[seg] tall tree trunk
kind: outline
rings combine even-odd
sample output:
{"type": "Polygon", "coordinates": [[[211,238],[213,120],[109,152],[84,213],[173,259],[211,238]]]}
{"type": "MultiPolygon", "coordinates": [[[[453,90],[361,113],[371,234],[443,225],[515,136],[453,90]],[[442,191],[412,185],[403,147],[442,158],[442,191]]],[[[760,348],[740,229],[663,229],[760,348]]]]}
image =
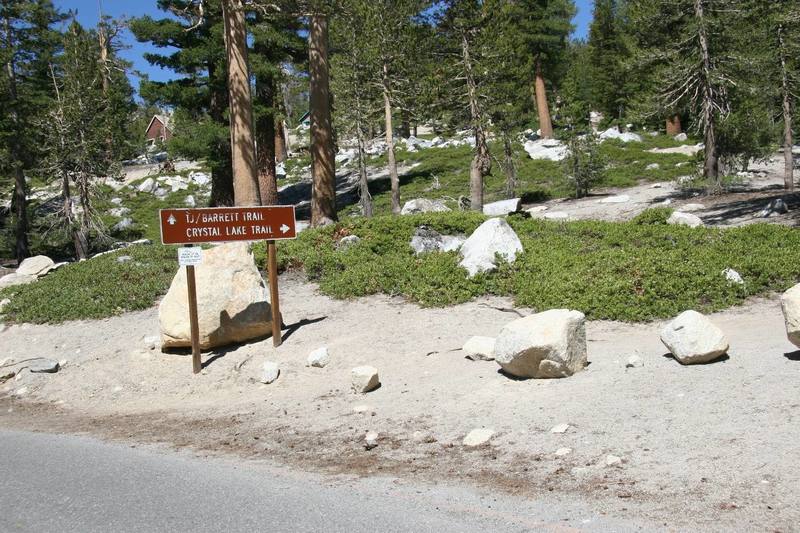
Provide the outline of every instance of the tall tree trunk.
{"type": "Polygon", "coordinates": [[[247,34],[242,0],[222,0],[228,81],[230,127],[234,196],[235,204],[241,206],[251,206],[260,204],[260,197],[258,185],[258,173],[255,148],[252,105],[249,72],[247,60],[247,34]]]}
{"type": "Polygon", "coordinates": [[[515,197],[515,190],[517,179],[517,172],[513,157],[513,152],[512,148],[511,137],[508,131],[502,131],[504,151],[504,171],[506,175],[506,197],[510,199],[515,197]]]}
{"type": "Polygon", "coordinates": [[[16,221],[15,234],[15,254],[19,263],[30,255],[28,236],[27,193],[27,187],[20,147],[20,131],[19,116],[17,110],[17,96],[16,73],[14,62],[15,53],[12,38],[10,22],[6,16],[4,23],[7,51],[9,59],[6,64],[10,101],[10,105],[8,111],[14,130],[9,143],[10,157],[14,175],[14,186],[13,203],[16,221]]]}
{"type": "Polygon", "coordinates": [[[718,148],[716,134],[716,116],[714,110],[714,99],[711,75],[711,62],[706,31],[704,23],[704,13],[702,0],[694,0],[695,17],[699,20],[699,31],[698,35],[701,47],[702,67],[704,80],[703,85],[703,113],[705,145],[704,178],[711,182],[712,190],[716,192],[720,189],[719,174],[718,148]]]}
{"type": "Polygon", "coordinates": [[[361,207],[363,216],[368,218],[373,216],[373,204],[371,195],[369,191],[368,183],[368,179],[365,160],[365,150],[364,135],[360,117],[356,126],[357,130],[358,153],[359,191],[359,200],[361,207]]]}
{"type": "Polygon", "coordinates": [[[470,50],[470,44],[466,34],[462,34],[462,56],[472,123],[476,143],[474,156],[470,166],[470,206],[472,210],[482,211],[484,195],[483,186],[484,176],[488,175],[491,169],[491,159],[489,155],[483,124],[482,111],[477,92],[477,85],[473,73],[473,68],[470,50]]]}
{"type": "MultiPolygon", "coordinates": [[[[233,178],[230,146],[230,142],[219,142],[217,147],[218,155],[211,162],[211,191],[209,203],[210,207],[229,206],[234,206],[233,178]]],[[[208,62],[207,66],[210,89],[209,115],[216,124],[225,125],[227,121],[224,116],[224,111],[227,106],[227,89],[217,89],[214,81],[217,75],[215,66],[212,62],[208,62]]]]}
{"type": "Polygon", "coordinates": [[[275,138],[276,137],[274,108],[275,102],[275,84],[272,76],[265,76],[257,81],[256,96],[261,105],[268,111],[258,119],[256,125],[259,191],[260,195],[261,205],[278,205],[278,199],[276,165],[275,138]]]}
{"type": "Polygon", "coordinates": [[[321,226],[337,221],[336,204],[334,145],[330,106],[328,51],[328,23],[325,14],[315,14],[310,17],[309,40],[310,108],[311,132],[312,183],[311,226],[321,226]]]}
{"type": "Polygon", "coordinates": [[[409,114],[407,110],[401,110],[401,118],[400,133],[401,137],[406,138],[410,136],[411,132],[410,119],[409,114]]]}
{"type": "Polygon", "coordinates": [[[548,139],[553,137],[553,130],[546,92],[545,83],[542,72],[541,59],[537,57],[535,64],[535,87],[536,105],[538,114],[541,136],[543,138],[548,139]]]}
{"type": "Polygon", "coordinates": [[[666,120],[666,135],[670,136],[674,136],[682,133],[682,126],[680,116],[681,115],[675,114],[667,117],[666,120]]]}
{"type": "Polygon", "coordinates": [[[784,124],[784,161],[785,165],[784,172],[784,186],[787,191],[793,192],[794,188],[794,178],[793,137],[792,127],[793,123],[792,97],[789,85],[789,78],[787,66],[786,48],[783,34],[784,30],[782,25],[779,25],[778,31],[779,47],[779,52],[781,65],[782,81],[782,109],[784,124]]]}
{"type": "MultiPolygon", "coordinates": [[[[100,52],[99,63],[102,94],[107,107],[109,104],[108,94],[110,85],[108,59],[110,44],[110,38],[107,33],[102,19],[98,26],[99,52],[100,52]]],[[[111,156],[113,149],[113,139],[109,129],[104,140],[105,144],[105,154],[106,164],[111,165],[111,156]]]]}
{"type": "Polygon", "coordinates": [[[281,163],[285,162],[288,156],[287,149],[286,134],[286,130],[284,126],[284,120],[281,118],[277,118],[274,122],[275,135],[274,138],[274,146],[276,162],[281,163]]]}
{"type": "Polygon", "coordinates": [[[396,215],[400,214],[401,209],[400,202],[399,179],[397,168],[395,151],[393,143],[393,128],[392,111],[388,73],[388,65],[385,61],[383,65],[382,88],[384,104],[385,134],[387,160],[387,164],[390,177],[391,189],[391,205],[392,213],[396,215]]]}

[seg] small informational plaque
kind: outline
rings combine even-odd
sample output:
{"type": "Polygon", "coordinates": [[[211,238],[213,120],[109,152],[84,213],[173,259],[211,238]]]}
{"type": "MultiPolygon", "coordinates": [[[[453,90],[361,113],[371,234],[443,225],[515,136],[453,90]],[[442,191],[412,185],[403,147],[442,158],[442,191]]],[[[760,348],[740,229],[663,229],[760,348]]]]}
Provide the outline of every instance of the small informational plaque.
{"type": "Polygon", "coordinates": [[[202,248],[198,247],[182,247],[178,249],[178,258],[180,266],[195,266],[201,264],[202,260],[202,248]]]}

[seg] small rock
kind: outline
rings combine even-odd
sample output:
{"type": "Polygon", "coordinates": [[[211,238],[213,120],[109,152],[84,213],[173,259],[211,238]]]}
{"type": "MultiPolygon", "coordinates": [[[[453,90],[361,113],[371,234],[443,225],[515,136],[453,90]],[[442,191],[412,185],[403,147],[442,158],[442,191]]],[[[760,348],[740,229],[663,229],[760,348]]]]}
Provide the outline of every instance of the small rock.
{"type": "Polygon", "coordinates": [[[656,170],[660,168],[660,164],[658,163],[650,163],[652,164],[648,164],[645,168],[645,170],[656,170]]]}
{"type": "Polygon", "coordinates": [[[519,211],[521,207],[521,198],[513,198],[515,199],[504,200],[483,205],[483,214],[489,216],[503,216],[519,211]]]}
{"type": "Polygon", "coordinates": [[[778,198],[770,201],[768,205],[760,212],[759,216],[763,218],[767,218],[774,214],[785,214],[789,212],[788,206],[782,198],[778,198]]]}
{"type": "Polygon", "coordinates": [[[111,228],[113,232],[119,232],[129,228],[135,224],[131,218],[124,218],[116,224],[111,228]]]}
{"type": "Polygon", "coordinates": [[[351,381],[352,389],[357,393],[367,393],[377,388],[380,384],[379,377],[377,369],[371,366],[358,366],[360,367],[353,368],[351,374],[351,381]]]}
{"type": "Polygon", "coordinates": [[[736,271],[730,268],[727,268],[721,272],[725,277],[727,281],[733,284],[743,285],[744,281],[740,274],[736,271]]]}
{"type": "Polygon", "coordinates": [[[355,235],[349,235],[342,238],[336,245],[336,249],[342,251],[346,250],[359,243],[361,239],[355,235]]]}
{"type": "Polygon", "coordinates": [[[259,382],[266,384],[270,384],[277,380],[280,374],[279,364],[271,361],[265,361],[262,368],[262,373],[259,382]]]}
{"type": "Polygon", "coordinates": [[[196,205],[196,201],[193,195],[188,195],[184,200],[184,204],[188,207],[195,207],[196,205]]]}
{"type": "Polygon", "coordinates": [[[628,358],[626,365],[625,364],[626,368],[639,368],[644,366],[644,362],[638,354],[634,354],[628,358]]]}
{"type": "Polygon", "coordinates": [[[551,212],[550,213],[546,213],[542,216],[546,219],[549,220],[565,221],[570,219],[570,215],[565,212],[551,212]]]}
{"type": "Polygon", "coordinates": [[[142,182],[136,189],[140,192],[153,192],[158,185],[158,184],[151,176],[142,182]]]}
{"type": "Polygon", "coordinates": [[[475,361],[479,360],[488,361],[494,360],[495,338],[482,336],[473,336],[463,345],[462,349],[465,353],[467,358],[475,361]]]}
{"type": "Polygon", "coordinates": [[[566,423],[562,423],[555,426],[550,430],[551,433],[562,434],[568,431],[568,430],[571,426],[570,425],[566,423]]]}
{"type": "Polygon", "coordinates": [[[67,359],[63,359],[59,361],[59,368],[62,369],[68,364],[68,360],[67,359]]]}
{"type": "Polygon", "coordinates": [[[463,446],[473,447],[482,445],[488,443],[490,439],[494,436],[494,430],[486,428],[477,428],[479,429],[474,429],[467,434],[463,440],[463,446]]]}
{"type": "Polygon", "coordinates": [[[661,341],[679,362],[685,365],[709,362],[727,353],[729,345],[722,331],[702,314],[693,310],[689,310],[679,315],[664,328],[661,334],[661,341]]]}
{"type": "Polygon", "coordinates": [[[678,142],[685,142],[689,139],[686,133],[679,133],[673,137],[674,140],[678,142]]]}
{"type": "Polygon", "coordinates": [[[670,216],[667,221],[668,224],[677,225],[685,225],[694,228],[704,226],[703,220],[694,214],[675,211],[670,216]]]}
{"type": "Polygon", "coordinates": [[[34,361],[30,364],[29,369],[31,373],[54,373],[58,372],[59,368],[59,362],[49,359],[42,359],[34,361]]]}
{"type": "Polygon", "coordinates": [[[151,350],[155,350],[159,346],[160,342],[160,336],[152,335],[143,337],[143,342],[147,349],[151,350]]]}
{"type": "Polygon", "coordinates": [[[364,446],[366,450],[370,450],[378,446],[377,442],[379,435],[376,431],[371,431],[366,433],[364,441],[364,446]]]}
{"type": "Polygon", "coordinates": [[[321,368],[325,367],[330,361],[330,358],[327,347],[321,347],[311,352],[307,358],[307,366],[321,368]]]}
{"type": "Polygon", "coordinates": [[[620,465],[622,463],[622,459],[619,457],[614,455],[608,454],[605,460],[605,465],[609,467],[614,466],[620,465]]]}
{"type": "Polygon", "coordinates": [[[563,447],[556,450],[555,454],[556,456],[561,457],[565,456],[571,453],[572,449],[567,447],[563,447]]]}
{"type": "Polygon", "coordinates": [[[650,186],[651,189],[658,189],[663,188],[663,184],[661,183],[656,183],[650,186]]]}
{"type": "Polygon", "coordinates": [[[153,193],[157,198],[162,199],[166,198],[169,194],[169,190],[163,187],[158,187],[153,193]]]}
{"type": "Polygon", "coordinates": [[[116,262],[120,263],[124,263],[128,262],[132,260],[132,257],[127,255],[123,255],[118,257],[117,256],[116,262]]]}
{"type": "Polygon", "coordinates": [[[371,406],[362,404],[358,405],[353,408],[353,412],[360,414],[367,413],[374,413],[373,409],[371,406]]]}
{"type": "Polygon", "coordinates": [[[120,218],[130,214],[131,210],[129,208],[125,207],[118,207],[111,209],[108,211],[109,215],[120,218]]]}
{"type": "Polygon", "coordinates": [[[122,204],[123,201],[122,198],[115,197],[110,200],[110,204],[111,203],[118,206],[122,204]]]}
{"type": "Polygon", "coordinates": [[[4,308],[11,303],[11,300],[9,298],[5,298],[5,299],[0,300],[0,313],[2,313],[4,308]]]}

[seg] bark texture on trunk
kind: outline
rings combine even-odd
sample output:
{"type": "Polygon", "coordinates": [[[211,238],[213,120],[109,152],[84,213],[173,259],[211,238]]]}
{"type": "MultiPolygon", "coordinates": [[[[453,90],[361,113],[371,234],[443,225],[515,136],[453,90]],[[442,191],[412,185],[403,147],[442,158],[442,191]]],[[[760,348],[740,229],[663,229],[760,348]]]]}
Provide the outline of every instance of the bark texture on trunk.
{"type": "MultiPolygon", "coordinates": [[[[211,161],[211,192],[209,202],[210,207],[234,206],[233,178],[230,145],[230,140],[226,142],[220,142],[217,146],[218,156],[211,161]]],[[[211,88],[209,108],[209,114],[214,122],[218,124],[225,124],[224,110],[227,106],[227,89],[216,88],[212,80],[216,80],[217,72],[213,62],[208,62],[207,67],[211,88]]]]}
{"type": "MultiPolygon", "coordinates": [[[[256,125],[258,169],[258,179],[261,205],[278,205],[278,198],[276,168],[275,137],[275,120],[273,110],[258,118],[256,125]]],[[[257,81],[256,95],[261,105],[270,110],[274,109],[275,91],[274,79],[270,76],[264,76],[264,78],[257,81]]]]}
{"type": "Polygon", "coordinates": [[[695,17],[700,21],[698,37],[700,42],[702,59],[702,67],[704,79],[703,88],[703,118],[705,129],[704,135],[705,145],[704,176],[711,184],[713,192],[718,191],[720,186],[719,179],[719,165],[718,148],[716,134],[716,116],[714,110],[714,97],[711,76],[711,63],[709,51],[707,34],[703,23],[704,13],[702,0],[694,0],[695,17]]]}
{"type": "Polygon", "coordinates": [[[286,133],[283,119],[278,119],[274,121],[274,128],[275,132],[274,139],[274,148],[276,161],[279,163],[284,163],[288,156],[287,150],[286,133]]]}
{"type": "Polygon", "coordinates": [[[681,115],[675,114],[666,118],[666,135],[670,136],[674,136],[682,133],[682,126],[680,116],[681,115]]]}
{"type": "Polygon", "coordinates": [[[491,162],[483,124],[482,109],[478,97],[477,85],[474,76],[469,41],[466,34],[462,34],[462,55],[472,124],[476,142],[474,156],[470,166],[470,209],[482,212],[484,196],[483,186],[484,176],[488,175],[491,170],[491,162]]]}
{"type": "MultiPolygon", "coordinates": [[[[22,161],[18,135],[12,135],[9,144],[9,150],[14,176],[14,191],[12,201],[16,219],[15,230],[15,258],[20,262],[30,255],[28,236],[27,193],[27,186],[22,161]]],[[[8,86],[11,108],[8,112],[16,133],[19,131],[19,117],[16,110],[17,98],[16,72],[14,61],[14,53],[10,22],[7,16],[4,20],[4,27],[9,59],[6,64],[8,79],[8,86]]]]}
{"type": "Polygon", "coordinates": [[[510,199],[515,197],[515,191],[517,179],[517,172],[513,157],[512,143],[510,134],[504,131],[503,134],[504,160],[504,169],[506,176],[506,197],[510,199]]]}
{"type": "Polygon", "coordinates": [[[553,137],[553,130],[546,92],[545,83],[542,72],[541,59],[537,57],[535,65],[535,88],[536,104],[541,134],[542,138],[548,139],[553,137]]]}
{"type": "Polygon", "coordinates": [[[399,215],[401,211],[400,201],[399,178],[393,141],[393,128],[392,111],[388,73],[388,65],[384,62],[383,67],[382,89],[384,104],[385,138],[386,142],[387,164],[390,177],[391,191],[391,208],[393,214],[399,215]]]}
{"type": "Polygon", "coordinates": [[[247,55],[247,34],[242,0],[222,0],[224,31],[227,64],[231,147],[235,205],[243,206],[260,205],[260,196],[258,186],[258,173],[255,146],[252,103],[247,55]]]}
{"type": "Polygon", "coordinates": [[[310,109],[311,128],[312,188],[311,215],[311,226],[325,225],[337,221],[335,186],[335,166],[332,123],[331,119],[330,102],[328,51],[328,24],[326,16],[321,14],[315,14],[310,17],[309,39],[310,109]]]}
{"type": "Polygon", "coordinates": [[[781,24],[778,29],[779,50],[782,76],[782,111],[784,123],[784,162],[785,166],[784,171],[784,188],[790,192],[794,192],[794,158],[792,150],[793,148],[793,121],[792,96],[789,84],[789,76],[787,68],[787,60],[783,26],[781,24]]]}

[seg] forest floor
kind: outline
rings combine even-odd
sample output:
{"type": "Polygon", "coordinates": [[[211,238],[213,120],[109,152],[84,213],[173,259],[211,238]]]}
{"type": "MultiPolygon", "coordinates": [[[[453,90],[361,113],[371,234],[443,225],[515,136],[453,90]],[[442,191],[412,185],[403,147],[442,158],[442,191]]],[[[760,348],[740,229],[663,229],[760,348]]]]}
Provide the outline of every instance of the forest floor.
{"type": "Polygon", "coordinates": [[[483,298],[448,308],[421,308],[400,298],[373,296],[352,300],[332,300],[293,273],[281,277],[285,343],[276,350],[269,339],[204,354],[205,369],[193,376],[189,357],[151,350],[147,337],[159,334],[156,308],[97,321],[70,322],[58,325],[10,325],[0,336],[2,355],[20,361],[40,355],[66,362],[57,374],[34,374],[26,371],[0,385],[0,427],[96,436],[136,444],[161,443],[205,455],[233,454],[326,473],[407,477],[433,484],[447,480],[476,484],[499,494],[566,496],[587,502],[599,514],[647,521],[654,529],[791,531],[800,521],[796,490],[800,483],[800,426],[794,418],[800,407],[800,353],[787,341],[777,296],[759,300],[710,316],[730,340],[729,357],[707,365],[683,366],[669,356],[658,338],[663,322],[632,324],[592,320],[587,325],[589,367],[571,378],[558,380],[514,380],[499,372],[497,363],[468,361],[459,347],[472,335],[496,336],[504,324],[530,312],[500,298],[483,298]],[[381,388],[362,396],[350,391],[350,369],[368,363],[380,372],[381,388]],[[461,440],[473,428],[492,428],[496,433],[488,445],[465,448],[461,440]],[[282,375],[271,385],[257,382],[264,360],[279,362],[282,375]],[[332,362],[324,368],[305,367],[307,353],[326,345],[332,362]],[[367,431],[378,431],[377,447],[366,451],[363,440],[367,431]],[[645,366],[626,369],[627,359],[636,353],[645,366]],[[550,432],[558,424],[569,424],[565,433],[550,432]]]}

